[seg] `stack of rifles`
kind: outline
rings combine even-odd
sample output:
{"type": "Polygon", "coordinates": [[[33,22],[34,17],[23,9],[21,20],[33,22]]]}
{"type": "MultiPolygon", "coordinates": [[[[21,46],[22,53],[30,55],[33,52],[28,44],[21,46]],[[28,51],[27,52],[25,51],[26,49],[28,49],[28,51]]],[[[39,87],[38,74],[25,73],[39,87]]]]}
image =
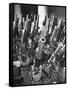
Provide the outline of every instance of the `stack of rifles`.
{"type": "Polygon", "coordinates": [[[64,19],[56,17],[57,16],[50,16],[52,17],[45,16],[45,18],[43,22],[42,23],[42,27],[39,27],[39,15],[30,15],[32,16],[27,15],[26,17],[23,17],[22,13],[19,17],[16,15],[15,15],[13,23],[12,37],[13,43],[13,58],[14,74],[14,78],[15,80],[19,79],[18,80],[22,77],[25,82],[25,76],[24,72],[27,71],[29,71],[31,78],[31,80],[34,80],[36,82],[40,80],[43,75],[41,74],[47,75],[48,78],[50,78],[53,72],[59,72],[65,68],[66,68],[65,62],[66,62],[65,56],[66,54],[65,47],[66,49],[66,23],[64,19]],[[16,70],[17,68],[17,72],[16,74],[16,70]]]}

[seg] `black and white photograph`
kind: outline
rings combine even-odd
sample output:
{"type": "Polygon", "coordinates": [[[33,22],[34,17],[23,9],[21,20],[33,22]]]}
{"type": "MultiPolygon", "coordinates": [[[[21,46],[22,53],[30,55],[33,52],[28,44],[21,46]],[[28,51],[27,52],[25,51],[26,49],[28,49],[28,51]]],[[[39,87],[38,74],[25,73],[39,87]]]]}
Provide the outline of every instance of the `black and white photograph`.
{"type": "Polygon", "coordinates": [[[12,86],[25,86],[42,85],[49,85],[58,84],[62,84],[66,83],[66,6],[49,5],[43,4],[45,5],[35,4],[15,3],[10,3],[9,6],[9,85],[12,86]]]}

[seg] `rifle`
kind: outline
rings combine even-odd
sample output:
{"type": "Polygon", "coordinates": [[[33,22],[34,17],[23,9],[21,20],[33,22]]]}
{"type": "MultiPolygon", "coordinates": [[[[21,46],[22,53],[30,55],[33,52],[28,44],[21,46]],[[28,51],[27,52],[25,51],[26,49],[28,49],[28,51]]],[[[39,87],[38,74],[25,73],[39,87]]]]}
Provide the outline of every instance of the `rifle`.
{"type": "MultiPolygon", "coordinates": [[[[60,56],[62,52],[63,53],[65,49],[65,45],[64,45],[61,43],[60,43],[57,48],[54,52],[49,59],[47,65],[46,63],[43,69],[47,74],[49,77],[49,79],[51,75],[53,70],[55,67],[54,66],[56,62],[56,58],[59,53],[60,56]]],[[[59,67],[57,66],[58,67],[57,70],[58,72],[59,67]]],[[[59,61],[58,64],[59,66],[59,61]]]]}

